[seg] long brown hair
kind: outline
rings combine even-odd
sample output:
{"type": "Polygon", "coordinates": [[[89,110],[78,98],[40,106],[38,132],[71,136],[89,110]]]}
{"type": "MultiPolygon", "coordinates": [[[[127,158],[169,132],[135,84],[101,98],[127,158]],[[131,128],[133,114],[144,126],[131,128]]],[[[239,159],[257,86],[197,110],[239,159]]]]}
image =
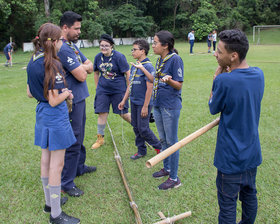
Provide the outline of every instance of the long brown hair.
{"type": "Polygon", "coordinates": [[[44,81],[44,96],[47,100],[48,98],[48,91],[49,85],[51,82],[51,90],[53,90],[56,76],[57,73],[59,73],[63,72],[63,69],[59,59],[57,55],[57,49],[56,51],[55,41],[59,40],[61,36],[61,30],[58,26],[51,23],[46,23],[42,25],[41,26],[38,31],[38,35],[33,39],[33,42],[35,49],[34,55],[35,54],[42,50],[44,53],[45,76],[44,81]]]}

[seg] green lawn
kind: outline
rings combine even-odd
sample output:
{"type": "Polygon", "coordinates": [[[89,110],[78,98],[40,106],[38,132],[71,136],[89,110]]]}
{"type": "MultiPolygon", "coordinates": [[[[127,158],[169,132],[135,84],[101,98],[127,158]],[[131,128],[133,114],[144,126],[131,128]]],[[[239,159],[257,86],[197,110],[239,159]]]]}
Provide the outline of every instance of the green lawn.
{"type": "MultiPolygon", "coordinates": [[[[26,70],[22,69],[29,61],[30,53],[15,52],[14,57],[14,66],[7,68],[2,65],[5,61],[4,55],[0,53],[0,118],[1,122],[0,131],[0,159],[1,163],[0,172],[0,223],[47,223],[49,217],[42,212],[44,198],[40,180],[40,149],[33,145],[36,101],[26,97],[26,70]]],[[[121,156],[125,173],[135,201],[138,206],[143,223],[153,223],[159,220],[158,211],[162,211],[167,216],[172,216],[191,210],[192,216],[177,222],[193,224],[208,223],[217,223],[218,209],[215,181],[216,169],[213,165],[213,160],[217,131],[216,127],[180,150],[179,176],[182,182],[181,188],[165,192],[157,190],[157,186],[164,180],[156,180],[152,179],[152,173],[163,167],[161,163],[150,169],[146,168],[145,162],[156,154],[149,148],[147,156],[134,162],[129,157],[137,151],[134,142],[134,134],[130,125],[124,122],[116,115],[110,113],[109,122],[114,135],[117,146],[121,156]]],[[[92,223],[125,224],[134,223],[134,214],[129,205],[129,201],[114,158],[114,147],[107,127],[105,134],[106,144],[101,148],[93,151],[89,148],[96,138],[97,126],[97,117],[94,113],[93,104],[95,91],[93,75],[89,75],[87,82],[91,96],[87,100],[87,113],[86,134],[84,143],[87,149],[87,165],[97,165],[97,172],[85,175],[76,179],[77,186],[84,190],[85,194],[79,198],[71,198],[63,208],[68,213],[80,218],[82,223],[92,223]]],[[[250,66],[259,66],[265,73],[265,90],[259,129],[263,155],[263,164],[258,168],[257,183],[259,207],[256,223],[261,224],[280,223],[280,194],[279,190],[280,176],[279,170],[280,164],[279,144],[280,122],[280,106],[279,102],[280,92],[280,46],[252,45],[249,51],[247,59],[250,66]]],[[[210,115],[207,102],[212,84],[212,77],[217,65],[216,60],[211,54],[207,54],[207,43],[195,43],[194,48],[195,56],[189,56],[189,47],[187,43],[180,42],[175,46],[184,62],[185,70],[185,78],[182,92],[183,106],[181,113],[179,127],[179,140],[212,121],[217,117],[210,115]]],[[[133,61],[130,52],[131,46],[117,46],[117,49],[126,55],[129,62],[133,61]]],[[[81,49],[92,62],[99,48],[81,49]]],[[[153,55],[151,50],[149,56],[154,65],[157,57],[153,55]]],[[[238,204],[238,221],[241,215],[241,208],[238,204]]],[[[154,122],[151,127],[157,134],[154,122]]]]}

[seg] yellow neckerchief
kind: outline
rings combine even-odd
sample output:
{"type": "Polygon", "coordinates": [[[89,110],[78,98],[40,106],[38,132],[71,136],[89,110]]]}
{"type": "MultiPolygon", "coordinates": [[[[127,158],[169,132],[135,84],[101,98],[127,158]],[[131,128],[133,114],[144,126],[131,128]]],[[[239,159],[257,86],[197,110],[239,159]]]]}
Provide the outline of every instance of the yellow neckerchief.
{"type": "MultiPolygon", "coordinates": [[[[130,95],[133,83],[133,81],[136,75],[138,68],[135,67],[135,69],[133,73],[132,77],[130,81],[129,90],[129,95],[130,95]]],[[[149,58],[147,61],[143,62],[141,62],[142,66],[144,64],[152,63],[149,61],[149,58]]]]}
{"type": "Polygon", "coordinates": [[[44,56],[44,53],[42,49],[40,49],[40,50],[36,52],[33,56],[33,62],[40,58],[44,56]]]}
{"type": "Polygon", "coordinates": [[[166,61],[167,61],[177,53],[171,53],[173,54],[169,54],[163,59],[161,65],[160,62],[160,56],[157,60],[156,67],[156,75],[154,81],[153,91],[153,95],[154,99],[156,99],[158,87],[160,75],[162,70],[164,66],[166,61]]]}
{"type": "Polygon", "coordinates": [[[75,53],[79,62],[82,64],[81,56],[80,55],[78,50],[74,47],[73,43],[68,41],[64,39],[63,38],[63,42],[67,44],[75,53]]]}

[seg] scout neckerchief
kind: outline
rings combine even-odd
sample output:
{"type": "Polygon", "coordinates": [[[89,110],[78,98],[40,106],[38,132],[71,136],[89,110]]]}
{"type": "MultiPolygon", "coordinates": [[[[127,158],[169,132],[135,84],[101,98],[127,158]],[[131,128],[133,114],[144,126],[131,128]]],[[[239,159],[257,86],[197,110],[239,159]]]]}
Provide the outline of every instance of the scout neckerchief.
{"type": "Polygon", "coordinates": [[[156,75],[154,81],[153,91],[153,95],[154,99],[156,98],[157,94],[158,86],[161,73],[162,69],[165,64],[166,60],[167,61],[177,53],[171,53],[173,54],[169,54],[163,59],[161,65],[160,62],[160,58],[161,58],[160,56],[157,60],[156,67],[156,75]]]}
{"type": "MultiPolygon", "coordinates": [[[[135,67],[135,69],[132,76],[129,87],[129,95],[130,95],[133,83],[133,81],[136,75],[138,68],[135,67]]],[[[148,60],[150,59],[145,60],[147,61],[141,62],[142,66],[144,64],[152,63],[148,60]]]]}
{"type": "Polygon", "coordinates": [[[64,39],[63,38],[63,42],[67,44],[74,52],[75,53],[78,60],[82,65],[81,55],[80,57],[79,51],[75,48],[75,47],[73,43],[68,41],[64,39]]]}
{"type": "Polygon", "coordinates": [[[33,56],[33,62],[40,58],[44,56],[44,52],[42,48],[40,48],[39,51],[36,52],[33,56]]]}
{"type": "Polygon", "coordinates": [[[117,74],[111,73],[112,67],[112,63],[109,63],[113,60],[112,59],[114,53],[112,49],[112,51],[110,57],[107,63],[104,63],[104,56],[105,55],[101,54],[101,58],[102,64],[101,62],[100,66],[102,73],[102,75],[107,79],[114,79],[116,75],[117,74]]]}

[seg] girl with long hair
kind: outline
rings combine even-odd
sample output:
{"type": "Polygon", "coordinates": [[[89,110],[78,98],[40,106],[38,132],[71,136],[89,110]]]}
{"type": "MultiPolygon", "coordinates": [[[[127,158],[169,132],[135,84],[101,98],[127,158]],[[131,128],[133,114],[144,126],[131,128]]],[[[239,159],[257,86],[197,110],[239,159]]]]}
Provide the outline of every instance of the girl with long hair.
{"type": "Polygon", "coordinates": [[[30,98],[34,97],[38,103],[36,110],[35,139],[34,144],[41,147],[41,178],[45,196],[45,206],[43,211],[50,214],[50,223],[76,224],[81,222],[79,219],[69,216],[61,210],[61,205],[68,199],[66,198],[61,199],[61,174],[64,162],[65,149],[77,141],[70,125],[67,106],[65,100],[73,98],[72,92],[65,87],[65,80],[63,74],[63,68],[57,56],[57,52],[60,48],[62,44],[61,38],[61,29],[56,25],[49,23],[45,23],[38,29],[38,36],[33,40],[35,51],[27,67],[27,94],[30,98]]]}
{"type": "MultiPolygon", "coordinates": [[[[174,48],[174,36],[168,31],[160,31],[155,34],[152,46],[154,53],[160,56],[157,61],[156,66],[156,73],[154,83],[154,115],[157,128],[163,151],[174,144],[178,141],[178,126],[180,111],[182,107],[181,90],[183,82],[184,67],[183,62],[177,51],[174,48]]],[[[174,153],[165,159],[163,163],[164,167],[159,171],[153,174],[153,178],[160,178],[168,175],[169,177],[165,182],[158,186],[158,189],[165,190],[179,187],[181,184],[179,177],[177,176],[179,159],[179,150],[174,153]]]]}

